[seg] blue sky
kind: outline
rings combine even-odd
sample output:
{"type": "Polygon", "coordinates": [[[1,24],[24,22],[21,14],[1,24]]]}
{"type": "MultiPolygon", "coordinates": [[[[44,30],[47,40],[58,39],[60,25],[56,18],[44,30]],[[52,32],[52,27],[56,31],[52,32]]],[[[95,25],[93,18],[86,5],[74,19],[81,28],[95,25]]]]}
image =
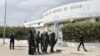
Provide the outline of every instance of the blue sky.
{"type": "MultiPolygon", "coordinates": [[[[27,21],[29,21],[33,20],[42,16],[45,11],[53,8],[58,6],[70,3],[84,1],[86,0],[7,0],[7,23],[6,24],[10,26],[14,26],[18,25],[22,26],[24,23],[26,18],[27,21]]],[[[4,17],[4,4],[5,0],[0,0],[0,25],[3,25],[4,17]]]]}

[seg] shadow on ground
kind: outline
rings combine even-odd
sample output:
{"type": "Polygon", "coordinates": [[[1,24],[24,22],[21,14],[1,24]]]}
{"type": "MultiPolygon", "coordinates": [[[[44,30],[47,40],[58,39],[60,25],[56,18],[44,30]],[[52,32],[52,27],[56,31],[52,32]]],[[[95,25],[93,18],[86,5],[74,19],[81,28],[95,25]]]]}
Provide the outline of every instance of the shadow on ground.
{"type": "Polygon", "coordinates": [[[38,56],[39,55],[48,55],[55,54],[59,54],[63,51],[65,50],[56,49],[56,51],[52,53],[48,52],[49,53],[45,53],[35,54],[33,54],[38,56]]]}
{"type": "Polygon", "coordinates": [[[14,46],[17,47],[29,47],[27,46],[14,46]]]}
{"type": "Polygon", "coordinates": [[[27,50],[25,49],[13,49],[16,50],[27,50]]]}

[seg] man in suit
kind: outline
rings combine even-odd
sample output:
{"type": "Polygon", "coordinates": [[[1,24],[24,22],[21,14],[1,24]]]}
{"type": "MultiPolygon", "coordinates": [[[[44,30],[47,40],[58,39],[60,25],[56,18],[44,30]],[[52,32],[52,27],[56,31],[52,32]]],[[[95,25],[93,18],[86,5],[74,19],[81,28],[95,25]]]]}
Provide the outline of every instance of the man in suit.
{"type": "Polygon", "coordinates": [[[40,52],[39,46],[40,42],[40,31],[38,31],[36,35],[35,39],[37,43],[37,44],[36,47],[37,45],[36,50],[39,54],[40,52]]]}
{"type": "Polygon", "coordinates": [[[33,33],[32,30],[29,30],[28,35],[28,43],[29,47],[28,52],[29,55],[34,55],[35,51],[35,38],[33,33]]]}
{"type": "Polygon", "coordinates": [[[10,35],[10,49],[14,49],[15,38],[15,34],[13,33],[11,34],[10,35]]]}
{"type": "Polygon", "coordinates": [[[49,42],[49,37],[48,32],[46,32],[44,33],[43,42],[43,53],[47,53],[48,46],[49,42]]]}
{"type": "Polygon", "coordinates": [[[41,45],[41,50],[43,53],[43,43],[44,39],[43,41],[44,35],[45,34],[41,33],[40,43],[41,45]]]}
{"type": "Polygon", "coordinates": [[[54,47],[57,41],[55,38],[55,33],[53,31],[50,36],[50,45],[51,47],[50,52],[53,53],[54,51],[54,47]]]}
{"type": "Polygon", "coordinates": [[[79,51],[81,50],[79,50],[81,45],[83,46],[84,51],[87,51],[84,46],[84,38],[81,34],[80,39],[80,43],[77,50],[79,51]]]}

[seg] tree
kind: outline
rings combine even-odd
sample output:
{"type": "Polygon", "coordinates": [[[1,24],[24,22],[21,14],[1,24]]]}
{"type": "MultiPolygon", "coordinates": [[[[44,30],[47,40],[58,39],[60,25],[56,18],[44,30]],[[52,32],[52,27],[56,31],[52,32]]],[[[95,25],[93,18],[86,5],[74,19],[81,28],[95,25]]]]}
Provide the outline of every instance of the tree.
{"type": "Polygon", "coordinates": [[[78,40],[80,35],[84,35],[85,41],[88,42],[95,42],[99,41],[100,43],[100,23],[98,22],[93,22],[95,23],[89,22],[84,22],[82,23],[69,23],[63,26],[61,29],[63,33],[63,40],[68,41],[74,41],[78,42],[80,40],[78,40]]]}
{"type": "MultiPolygon", "coordinates": [[[[9,38],[9,34],[13,32],[15,33],[16,37],[16,39],[19,39],[17,40],[22,39],[27,39],[27,35],[26,37],[28,30],[30,30],[30,29],[34,31],[35,30],[32,26],[32,28],[28,28],[24,27],[25,26],[19,27],[20,26],[14,27],[6,26],[6,38],[9,38]]],[[[3,36],[3,26],[0,26],[0,38],[4,37],[3,36]]]]}

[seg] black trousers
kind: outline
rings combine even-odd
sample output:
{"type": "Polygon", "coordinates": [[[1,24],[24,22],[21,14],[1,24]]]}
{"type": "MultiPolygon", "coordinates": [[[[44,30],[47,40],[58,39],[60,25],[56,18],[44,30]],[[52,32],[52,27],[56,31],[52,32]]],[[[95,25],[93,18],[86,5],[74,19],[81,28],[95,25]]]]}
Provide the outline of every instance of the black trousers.
{"type": "Polygon", "coordinates": [[[44,45],[43,46],[43,53],[47,53],[48,45],[48,44],[44,45]]]}
{"type": "Polygon", "coordinates": [[[53,48],[54,50],[54,46],[55,45],[51,46],[51,48],[50,52],[54,52],[53,48]]]}
{"type": "Polygon", "coordinates": [[[43,43],[41,43],[41,52],[43,52],[43,43]]]}
{"type": "Polygon", "coordinates": [[[39,48],[39,42],[37,45],[36,51],[39,53],[40,53],[39,48]]]}
{"type": "Polygon", "coordinates": [[[51,46],[50,52],[54,52],[54,48],[55,44],[53,42],[51,46]]]}
{"type": "Polygon", "coordinates": [[[35,51],[36,52],[35,48],[36,50],[35,46],[29,45],[28,54],[30,55],[34,55],[35,51]]]}
{"type": "Polygon", "coordinates": [[[51,47],[50,52],[54,52],[54,47],[56,43],[56,41],[51,41],[51,47]]]}
{"type": "Polygon", "coordinates": [[[82,44],[84,50],[86,51],[85,46],[84,48],[84,44],[85,43],[81,42],[80,43],[77,50],[79,51],[79,50],[82,44]]]}
{"type": "Polygon", "coordinates": [[[14,42],[10,42],[10,49],[14,49],[14,42]]]}

